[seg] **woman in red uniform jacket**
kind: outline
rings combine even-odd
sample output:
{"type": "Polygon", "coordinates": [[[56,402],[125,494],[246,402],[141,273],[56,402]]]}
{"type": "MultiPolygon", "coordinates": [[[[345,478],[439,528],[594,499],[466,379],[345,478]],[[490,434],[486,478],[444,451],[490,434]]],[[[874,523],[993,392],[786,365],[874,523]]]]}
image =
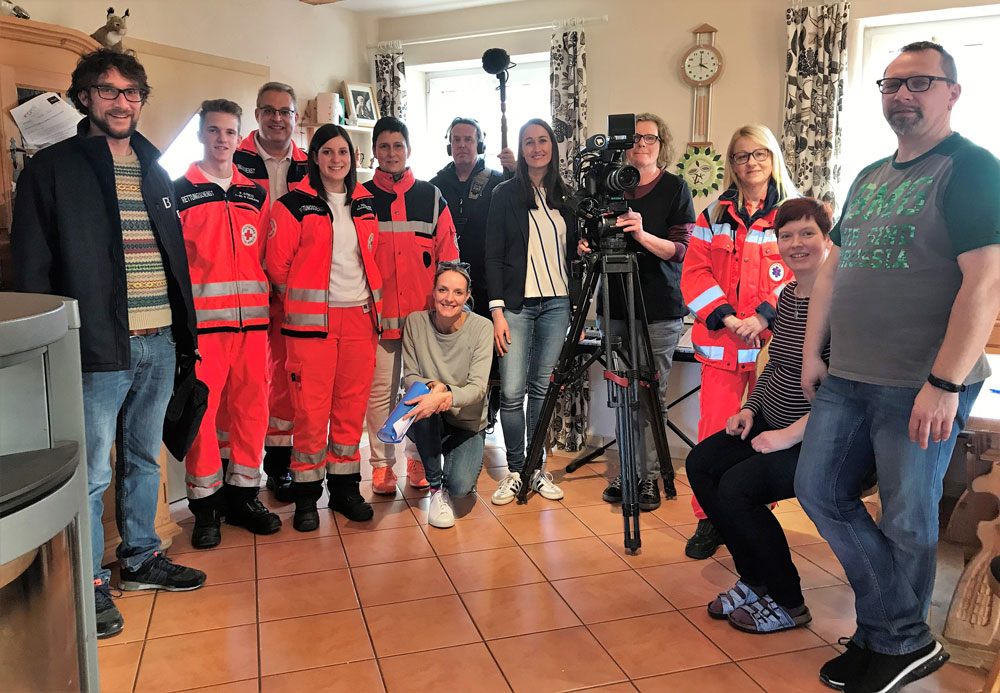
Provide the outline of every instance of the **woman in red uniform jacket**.
{"type": "Polygon", "coordinates": [[[294,430],[291,466],[295,502],[294,529],[313,532],[320,524],[316,503],[321,495],[324,475],[330,491],[329,507],[358,522],[372,518],[373,512],[359,492],[360,474],[359,442],[374,367],[382,304],[381,277],[373,258],[379,231],[369,192],[357,183],[354,147],[346,130],[332,123],[319,128],[309,145],[308,175],[274,204],[266,258],[267,272],[283,299],[284,313],[281,329],[286,338],[286,367],[294,413],[294,430]]]}
{"type": "MultiPolygon", "coordinates": [[[[780,290],[792,278],[779,253],[773,225],[778,206],[787,197],[797,195],[783,160],[777,140],[767,127],[749,124],[734,132],[726,152],[723,194],[701,214],[692,233],[681,277],[681,289],[685,303],[697,318],[691,334],[696,357],[703,365],[700,398],[699,441],[724,428],[727,418],[739,410],[745,393],[753,386],[757,358],[761,345],[766,341],[780,290]]],[[[697,530],[686,545],[687,556],[699,559],[710,557],[722,540],[692,496],[692,506],[699,521],[697,530]]]]}

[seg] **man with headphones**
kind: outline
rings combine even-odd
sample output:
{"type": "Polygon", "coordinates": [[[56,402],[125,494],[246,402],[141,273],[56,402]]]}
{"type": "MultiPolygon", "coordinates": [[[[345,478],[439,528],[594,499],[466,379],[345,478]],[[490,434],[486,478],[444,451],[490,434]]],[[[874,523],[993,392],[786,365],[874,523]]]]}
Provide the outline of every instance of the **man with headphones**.
{"type": "Polygon", "coordinates": [[[490,319],[485,286],[485,261],[486,225],[493,189],[502,181],[513,176],[516,162],[512,149],[504,148],[499,155],[503,172],[486,168],[483,156],[486,150],[484,131],[475,119],[459,116],[452,121],[446,133],[448,155],[452,157],[452,162],[440,170],[430,181],[441,190],[452,212],[459,247],[460,259],[470,265],[474,311],[478,314],[490,319]]]}
{"type": "MultiPolygon", "coordinates": [[[[452,121],[446,133],[448,155],[453,161],[440,170],[430,181],[440,189],[452,212],[459,248],[460,260],[469,263],[472,282],[472,299],[474,312],[491,320],[485,282],[485,252],[487,219],[493,190],[502,181],[512,177],[516,166],[515,156],[511,148],[505,148],[498,154],[503,170],[499,172],[485,167],[485,134],[476,119],[459,116],[452,121]]],[[[488,431],[494,426],[499,408],[499,387],[489,392],[488,431]]],[[[496,373],[496,356],[492,371],[496,373]]]]}

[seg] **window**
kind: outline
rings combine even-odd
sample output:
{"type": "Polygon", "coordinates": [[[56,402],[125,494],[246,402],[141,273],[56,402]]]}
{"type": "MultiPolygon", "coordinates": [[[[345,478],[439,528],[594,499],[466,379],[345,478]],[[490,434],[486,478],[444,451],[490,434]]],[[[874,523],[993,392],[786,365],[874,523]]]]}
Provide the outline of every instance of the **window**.
{"type": "MultiPolygon", "coordinates": [[[[497,155],[501,148],[499,79],[483,71],[479,60],[448,64],[424,65],[408,69],[409,122],[412,142],[421,144],[414,151],[411,164],[418,178],[429,178],[451,160],[446,151],[445,133],[453,118],[459,115],[476,119],[486,133],[486,166],[501,169],[497,155]]],[[[527,119],[538,117],[550,120],[550,102],[548,53],[511,57],[516,66],[511,69],[507,83],[506,108],[508,127],[508,146],[517,154],[517,132],[527,119]]]]}
{"type": "Polygon", "coordinates": [[[994,86],[996,65],[1000,65],[1000,13],[986,16],[969,16],[908,23],[865,27],[863,38],[863,59],[859,80],[853,85],[846,102],[850,110],[846,112],[841,160],[842,178],[836,199],[843,200],[854,177],[863,167],[879,157],[891,155],[896,148],[896,137],[881,115],[881,99],[875,83],[902,46],[915,41],[930,40],[939,43],[954,56],[963,91],[952,114],[951,124],[953,129],[1000,157],[1000,131],[995,126],[997,110],[1000,106],[1000,96],[994,86]]]}
{"type": "Polygon", "coordinates": [[[159,164],[165,168],[172,181],[184,175],[192,162],[200,161],[204,154],[203,144],[198,140],[199,116],[196,112],[177,136],[167,147],[159,159],[159,164]]]}

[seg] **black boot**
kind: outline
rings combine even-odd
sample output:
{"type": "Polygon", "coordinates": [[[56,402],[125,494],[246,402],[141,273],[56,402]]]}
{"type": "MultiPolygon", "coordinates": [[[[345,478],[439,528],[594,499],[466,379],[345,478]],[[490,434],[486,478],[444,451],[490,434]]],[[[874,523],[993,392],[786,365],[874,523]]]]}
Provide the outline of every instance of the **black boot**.
{"type": "Polygon", "coordinates": [[[295,512],[293,518],[293,528],[298,531],[303,532],[315,531],[319,526],[319,517],[316,503],[322,494],[322,480],[306,482],[292,482],[291,487],[293,493],[295,505],[295,512]]]}
{"type": "Polygon", "coordinates": [[[373,510],[370,504],[366,502],[360,492],[359,487],[361,479],[360,473],[341,475],[327,475],[327,484],[329,491],[329,501],[328,506],[331,510],[340,512],[351,521],[361,522],[369,520],[373,517],[373,510]]]}
{"type": "Polygon", "coordinates": [[[712,556],[720,545],[724,543],[722,536],[708,519],[701,519],[698,523],[695,533],[688,540],[686,544],[685,552],[688,557],[698,560],[706,559],[712,556]]]}
{"type": "Polygon", "coordinates": [[[244,487],[226,484],[223,490],[226,495],[226,504],[225,519],[228,524],[244,527],[254,534],[266,535],[275,533],[280,530],[281,524],[280,518],[265,507],[258,498],[258,487],[244,487]]]}
{"type": "Polygon", "coordinates": [[[292,479],[290,471],[291,447],[283,446],[266,446],[263,461],[263,470],[267,477],[266,488],[271,491],[276,501],[283,503],[290,503],[294,501],[292,490],[292,479]]]}
{"type": "Polygon", "coordinates": [[[218,491],[207,498],[188,499],[189,507],[195,518],[195,523],[191,540],[194,549],[208,549],[216,547],[221,542],[221,505],[218,491]]]}

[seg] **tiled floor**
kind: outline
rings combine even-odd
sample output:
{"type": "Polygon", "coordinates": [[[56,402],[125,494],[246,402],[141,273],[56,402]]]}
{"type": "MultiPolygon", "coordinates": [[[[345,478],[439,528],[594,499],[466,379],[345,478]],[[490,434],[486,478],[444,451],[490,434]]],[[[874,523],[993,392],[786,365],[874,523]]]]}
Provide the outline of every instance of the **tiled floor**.
{"type": "MultiPolygon", "coordinates": [[[[124,633],[99,647],[103,691],[173,691],[193,689],[235,693],[294,691],[527,691],[598,690],[607,691],[790,692],[826,691],[816,677],[821,664],[836,653],[833,643],[853,630],[853,597],[834,556],[795,501],[782,502],[776,511],[789,537],[814,619],[809,627],[770,636],[748,636],[706,616],[705,603],[736,580],[724,549],[712,559],[695,563],[683,556],[684,539],[692,530],[689,488],[678,478],[678,498],[641,517],[641,554],[629,557],[622,548],[620,513],[599,498],[614,464],[601,461],[565,477],[558,455],[549,465],[566,494],[562,503],[535,497],[526,505],[492,506],[487,498],[505,469],[502,449],[488,443],[479,499],[451,531],[426,526],[426,500],[401,478],[396,498],[372,497],[367,483],[362,490],[375,503],[375,519],[354,524],[323,509],[320,531],[299,535],[290,526],[291,506],[274,506],[286,521],[279,534],[258,538],[241,529],[224,526],[222,546],[209,552],[190,549],[192,520],[183,501],[172,508],[184,531],[168,555],[209,573],[206,587],[191,593],[127,593],[117,602],[127,622],[124,633]]],[[[951,664],[907,690],[921,693],[979,691],[983,673],[951,664]]]]}

